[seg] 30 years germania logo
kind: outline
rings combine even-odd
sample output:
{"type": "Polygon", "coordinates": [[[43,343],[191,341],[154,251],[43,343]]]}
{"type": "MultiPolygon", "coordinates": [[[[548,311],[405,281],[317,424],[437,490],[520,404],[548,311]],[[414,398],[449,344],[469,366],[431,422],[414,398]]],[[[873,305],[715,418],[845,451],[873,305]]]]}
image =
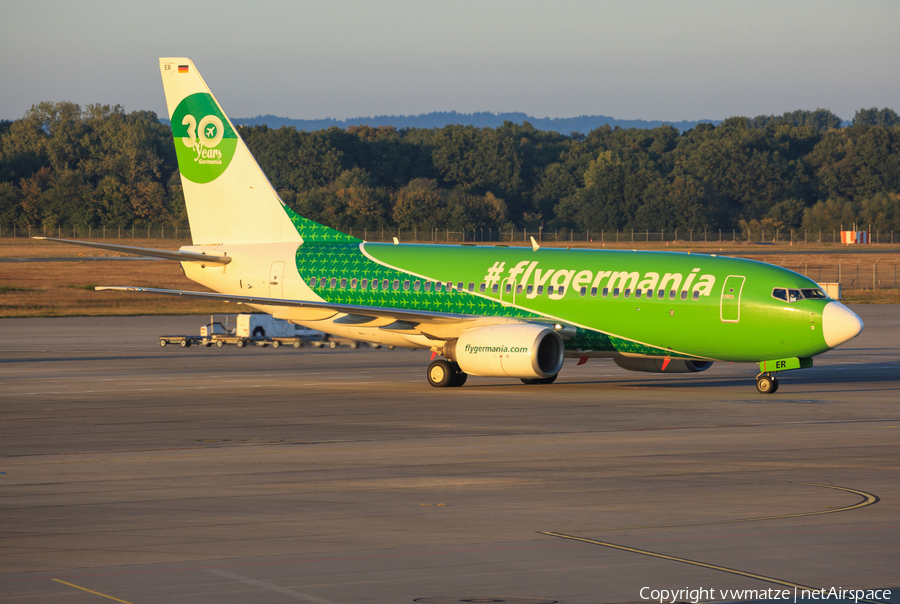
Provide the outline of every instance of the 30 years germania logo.
{"type": "Polygon", "coordinates": [[[177,107],[172,117],[172,127],[173,135],[176,140],[176,151],[181,174],[190,181],[201,184],[213,181],[223,173],[233,158],[237,144],[237,136],[209,93],[195,93],[183,99],[177,107]]]}

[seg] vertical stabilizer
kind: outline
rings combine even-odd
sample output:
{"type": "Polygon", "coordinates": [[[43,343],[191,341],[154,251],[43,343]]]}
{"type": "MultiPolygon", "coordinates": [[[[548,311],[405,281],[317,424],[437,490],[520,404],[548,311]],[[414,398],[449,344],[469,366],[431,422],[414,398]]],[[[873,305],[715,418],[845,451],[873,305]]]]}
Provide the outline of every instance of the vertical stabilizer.
{"type": "Polygon", "coordinates": [[[186,58],[160,58],[160,67],[194,244],[301,242],[301,236],[292,219],[292,213],[284,205],[191,61],[186,58]]]}

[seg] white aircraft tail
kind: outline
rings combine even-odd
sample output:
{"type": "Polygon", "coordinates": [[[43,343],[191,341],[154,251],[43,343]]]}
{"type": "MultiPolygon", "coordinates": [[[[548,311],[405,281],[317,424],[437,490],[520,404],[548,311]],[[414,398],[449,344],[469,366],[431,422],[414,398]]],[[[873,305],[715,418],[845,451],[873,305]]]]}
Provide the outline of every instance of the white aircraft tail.
{"type": "Polygon", "coordinates": [[[287,209],[191,61],[186,58],[161,58],[159,62],[172,129],[193,241],[195,245],[238,243],[265,243],[303,241],[292,219],[307,222],[287,209]]]}

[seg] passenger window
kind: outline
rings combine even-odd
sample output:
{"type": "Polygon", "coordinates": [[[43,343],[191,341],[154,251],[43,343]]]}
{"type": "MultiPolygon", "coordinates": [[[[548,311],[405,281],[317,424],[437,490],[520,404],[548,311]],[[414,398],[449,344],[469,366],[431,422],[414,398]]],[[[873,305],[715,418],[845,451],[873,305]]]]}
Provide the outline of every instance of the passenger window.
{"type": "Polygon", "coordinates": [[[463,292],[464,288],[464,284],[462,282],[458,282],[457,285],[457,291],[459,292],[463,292]]]}
{"type": "Polygon", "coordinates": [[[680,295],[682,300],[686,300],[687,298],[687,291],[685,290],[683,290],[680,295]]]}
{"type": "Polygon", "coordinates": [[[440,293],[443,285],[442,282],[435,282],[434,287],[435,288],[434,290],[436,293],[440,293]]]}
{"type": "Polygon", "coordinates": [[[654,290],[650,289],[648,289],[646,293],[647,300],[648,299],[652,299],[653,297],[654,290]]]}
{"type": "Polygon", "coordinates": [[[614,288],[613,291],[613,296],[614,298],[618,298],[619,294],[619,288],[614,288]]]}
{"type": "Polygon", "coordinates": [[[803,297],[799,290],[789,289],[788,292],[788,301],[792,303],[801,300],[803,297]]]}
{"type": "Polygon", "coordinates": [[[565,294],[565,287],[563,286],[559,286],[557,291],[557,295],[562,296],[565,294]]]}
{"type": "Polygon", "coordinates": [[[597,293],[597,289],[596,287],[592,287],[591,290],[591,295],[592,297],[596,297],[597,293]]]}
{"type": "Polygon", "coordinates": [[[665,292],[663,289],[659,289],[658,292],[658,299],[664,299],[665,297],[665,292]]]}
{"type": "Polygon", "coordinates": [[[486,289],[486,284],[483,282],[482,282],[479,287],[479,292],[481,293],[485,293],[486,289]]]}
{"type": "Polygon", "coordinates": [[[547,291],[549,296],[554,294],[554,286],[548,286],[547,291]]]}
{"type": "Polygon", "coordinates": [[[495,294],[499,292],[499,285],[495,283],[492,285],[491,292],[495,294]]]}
{"type": "Polygon", "coordinates": [[[408,280],[404,280],[403,285],[403,290],[405,291],[409,291],[410,287],[410,281],[408,280]]]}
{"type": "Polygon", "coordinates": [[[674,300],[676,296],[676,291],[674,290],[670,290],[669,294],[669,298],[670,300],[674,300]]]}
{"type": "Polygon", "coordinates": [[[537,286],[537,294],[539,295],[543,294],[543,289],[545,288],[541,285],[537,286]]]}
{"type": "Polygon", "coordinates": [[[343,289],[345,289],[347,285],[347,280],[346,278],[342,278],[340,282],[340,287],[343,289]]]}
{"type": "Polygon", "coordinates": [[[366,279],[362,279],[360,283],[361,290],[362,289],[367,289],[368,285],[368,280],[366,279]]]}
{"type": "Polygon", "coordinates": [[[474,292],[474,283],[472,282],[471,281],[468,285],[468,290],[470,293],[474,292]]]}
{"type": "Polygon", "coordinates": [[[453,283],[451,282],[447,282],[446,286],[446,290],[448,293],[452,293],[453,291],[453,283]]]}
{"type": "Polygon", "coordinates": [[[631,290],[627,288],[624,291],[624,296],[625,298],[629,298],[631,293],[631,290]]]}
{"type": "Polygon", "coordinates": [[[431,290],[432,282],[428,281],[427,280],[424,284],[424,291],[426,292],[430,292],[431,290]]]}
{"type": "Polygon", "coordinates": [[[317,278],[311,278],[310,283],[310,287],[315,287],[317,284],[317,278]]]}
{"type": "Polygon", "coordinates": [[[393,289],[394,291],[398,291],[400,286],[400,281],[396,279],[393,282],[393,289]]]}
{"type": "Polygon", "coordinates": [[[421,288],[421,284],[420,281],[416,280],[414,283],[413,287],[414,291],[418,292],[421,288]]]}
{"type": "Polygon", "coordinates": [[[636,288],[635,293],[636,298],[641,298],[642,291],[641,289],[637,289],[636,288]]]}
{"type": "Polygon", "coordinates": [[[534,289],[533,290],[534,286],[532,285],[528,285],[526,288],[526,293],[530,295],[531,294],[533,293],[534,289]]]}
{"type": "Polygon", "coordinates": [[[380,281],[373,279],[371,283],[371,286],[372,290],[378,290],[379,288],[379,282],[380,281]]]}
{"type": "Polygon", "coordinates": [[[516,289],[516,293],[519,294],[521,294],[523,290],[523,286],[521,285],[517,285],[516,289]]]}
{"type": "Polygon", "coordinates": [[[698,290],[694,290],[692,296],[692,297],[694,301],[698,301],[700,296],[700,292],[698,290]]]}
{"type": "Polygon", "coordinates": [[[586,295],[587,291],[587,287],[581,287],[580,290],[580,294],[583,298],[586,295]]]}
{"type": "Polygon", "coordinates": [[[324,287],[323,288],[327,286],[327,279],[325,278],[321,278],[320,281],[320,287],[324,287]]]}
{"type": "Polygon", "coordinates": [[[352,278],[350,282],[351,289],[355,289],[357,286],[358,281],[356,278],[352,278]]]}
{"type": "Polygon", "coordinates": [[[336,288],[337,284],[337,280],[336,278],[332,278],[330,281],[330,287],[332,288],[336,288]]]}
{"type": "Polygon", "coordinates": [[[512,287],[510,283],[507,283],[505,286],[505,293],[510,294],[512,290],[512,287]]]}
{"type": "Polygon", "coordinates": [[[607,287],[604,287],[602,290],[601,294],[604,298],[608,296],[608,293],[609,291],[607,287]]]}

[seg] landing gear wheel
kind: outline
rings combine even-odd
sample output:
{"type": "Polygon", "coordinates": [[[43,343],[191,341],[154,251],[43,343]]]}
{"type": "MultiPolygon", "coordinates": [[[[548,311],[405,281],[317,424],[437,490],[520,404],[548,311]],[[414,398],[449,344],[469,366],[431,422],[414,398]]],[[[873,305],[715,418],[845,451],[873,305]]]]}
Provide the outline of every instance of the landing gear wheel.
{"type": "Polygon", "coordinates": [[[773,376],[760,376],[757,380],[756,386],[759,393],[764,394],[774,394],[778,388],[778,380],[773,376]]]}
{"type": "Polygon", "coordinates": [[[531,385],[550,384],[554,383],[557,378],[558,374],[545,378],[525,379],[521,379],[522,382],[527,385],[531,385]]]}
{"type": "Polygon", "coordinates": [[[434,387],[447,387],[452,385],[453,380],[456,375],[451,365],[447,360],[439,359],[432,362],[427,369],[427,378],[429,383],[434,387]]]}
{"type": "Polygon", "coordinates": [[[225,345],[225,342],[222,340],[217,340],[216,343],[216,347],[221,348],[225,345]]]}
{"type": "Polygon", "coordinates": [[[451,364],[451,368],[454,370],[455,374],[450,384],[451,387],[459,387],[463,386],[467,382],[468,374],[462,371],[459,366],[455,364],[451,364]]]}

